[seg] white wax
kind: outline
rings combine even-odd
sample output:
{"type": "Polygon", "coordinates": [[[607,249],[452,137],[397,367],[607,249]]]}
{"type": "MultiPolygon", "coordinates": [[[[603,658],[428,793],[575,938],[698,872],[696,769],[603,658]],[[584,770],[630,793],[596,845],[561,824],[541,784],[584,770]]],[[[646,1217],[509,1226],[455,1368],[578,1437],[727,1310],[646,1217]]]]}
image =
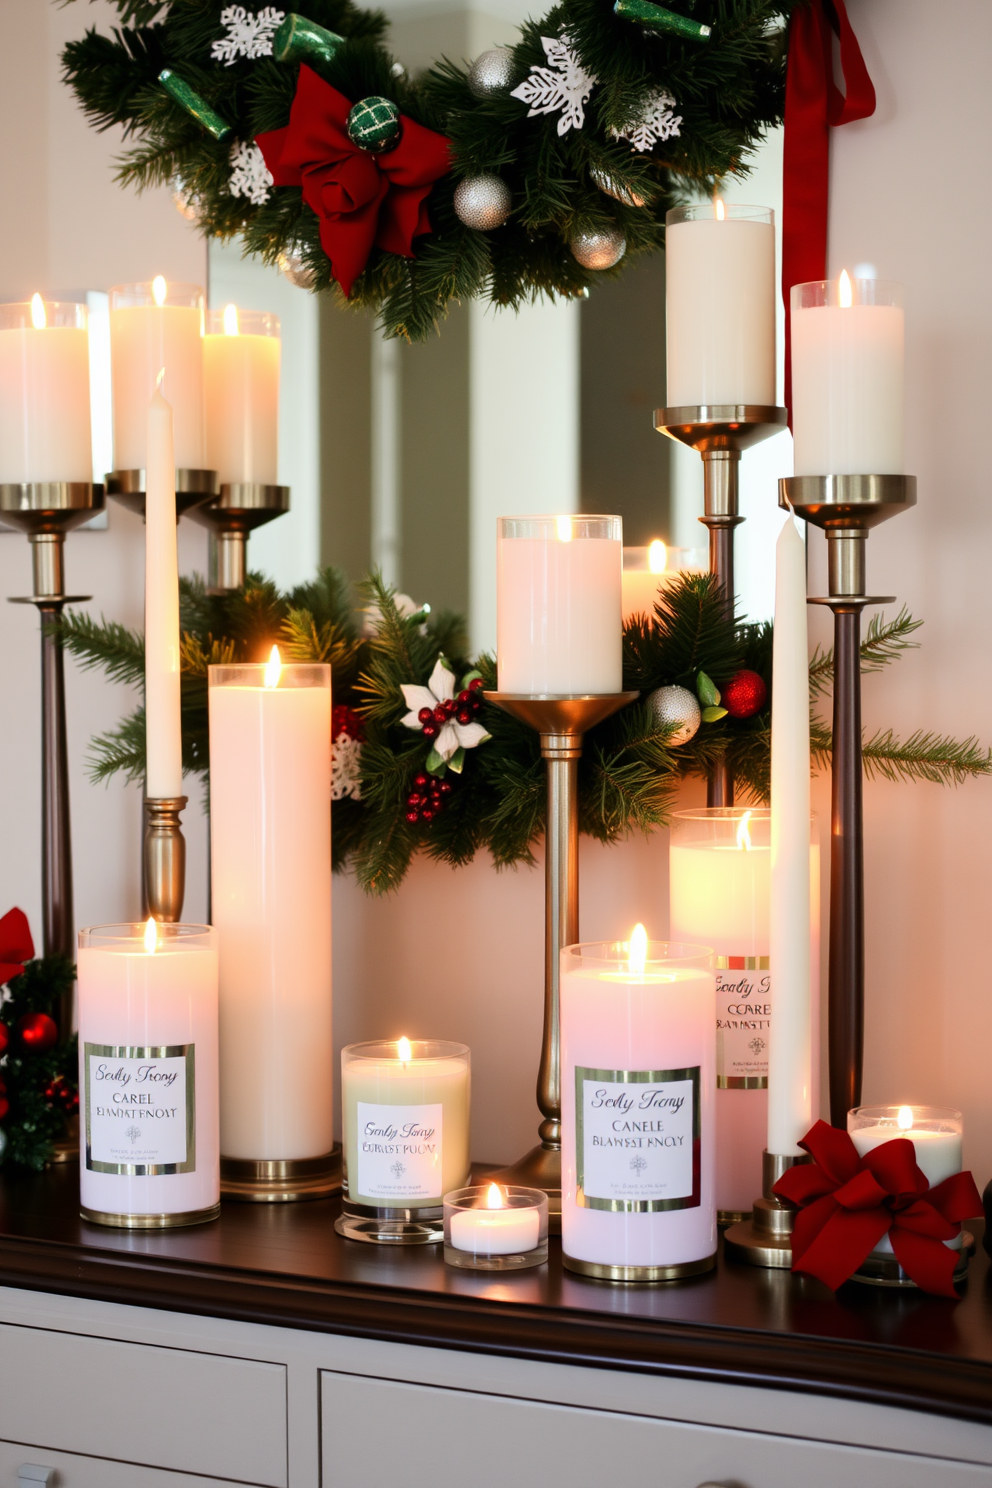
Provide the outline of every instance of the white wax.
{"type": "Polygon", "coordinates": [[[297,1159],[324,1155],[333,1145],[333,1067],[331,1006],[330,687],[264,687],[212,685],[209,690],[211,788],[210,808],[213,923],[220,933],[221,1143],[223,1155],[243,1159],[297,1159]]]}
{"type": "Polygon", "coordinates": [[[775,405],[775,237],[772,223],[728,218],[707,218],[670,224],[666,230],[667,403],[670,408],[711,404],[775,405]]]}
{"type": "Polygon", "coordinates": [[[622,688],[622,541],[605,538],[572,537],[568,540],[500,537],[498,541],[497,606],[498,685],[501,691],[526,694],[617,694],[622,688]]]}
{"type": "Polygon", "coordinates": [[[278,480],[277,460],[280,353],[280,338],[273,336],[241,333],[233,335],[208,333],[203,338],[207,468],[218,471],[220,483],[249,482],[276,484],[278,480]]]}
{"type": "Polygon", "coordinates": [[[83,328],[49,327],[44,329],[16,328],[0,330],[0,483],[22,483],[49,481],[90,482],[92,478],[88,332],[83,328]]]}
{"type": "Polygon", "coordinates": [[[511,1208],[497,1209],[479,1208],[452,1212],[450,1219],[450,1243],[454,1248],[488,1256],[521,1253],[535,1249],[539,1243],[540,1217],[536,1208],[511,1208]]]}
{"type": "Polygon", "coordinates": [[[795,475],[856,474],[898,474],[904,471],[904,315],[901,306],[856,304],[846,308],[835,304],[792,309],[791,325],[794,464],[795,475]]]}
{"type": "MultiPolygon", "coordinates": [[[[166,940],[153,954],[133,947],[83,946],[78,951],[79,1049],[81,1116],[80,1196],[83,1206],[96,1212],[143,1214],[196,1212],[214,1206],[219,1199],[217,953],[209,946],[180,946],[166,940]],[[131,1051],[193,1045],[195,1074],[195,1170],[169,1174],[118,1174],[93,1171],[86,1149],[87,1045],[131,1051]]],[[[119,1101],[138,1089],[110,1086],[119,1101]]],[[[100,1099],[99,1087],[91,1085],[91,1103],[100,1099]]]]}
{"type": "Polygon", "coordinates": [[[202,315],[198,307],[153,305],[112,308],[110,317],[115,469],[144,469],[146,462],[146,413],[160,370],[165,369],[163,389],[173,407],[175,423],[175,457],[178,468],[204,469],[202,315]]]}
{"type": "MultiPolygon", "coordinates": [[[[893,1123],[857,1128],[849,1133],[860,1156],[891,1140],[905,1138],[913,1142],[917,1163],[932,1187],[962,1170],[962,1133],[954,1131],[903,1130],[893,1123]]],[[[892,1254],[893,1248],[889,1235],[884,1235],[876,1247],[876,1253],[892,1254]]],[[[952,1249],[960,1249],[961,1237],[945,1243],[952,1249]]]]}
{"type": "Polygon", "coordinates": [[[146,792],[150,798],[175,797],[182,794],[179,597],[172,408],[157,389],[147,410],[146,518],[145,523],[145,699],[146,721],[146,792]]]}
{"type": "Polygon", "coordinates": [[[378,1207],[435,1207],[441,1205],[443,1195],[465,1185],[469,1177],[470,1065],[466,1057],[397,1059],[390,1058],[342,1060],[343,1143],[345,1158],[345,1193],[352,1202],[378,1207]],[[401,1162],[408,1172],[392,1175],[372,1193],[363,1192],[359,1182],[363,1170],[370,1170],[362,1157],[377,1147],[394,1149],[385,1154],[386,1169],[401,1162]],[[404,1113],[394,1137],[385,1132],[381,1124],[361,1120],[360,1107],[399,1108],[404,1113]],[[411,1122],[430,1127],[428,1162],[416,1165],[417,1152],[406,1150],[424,1145],[416,1137],[406,1138],[402,1128],[411,1122]],[[417,1181],[419,1172],[429,1165],[432,1185],[431,1193],[404,1194],[404,1189],[425,1187],[417,1181]],[[420,1111],[419,1117],[408,1114],[420,1111]]]}
{"type": "Polygon", "coordinates": [[[624,624],[637,613],[653,618],[655,604],[661,592],[675,583],[681,576],[679,570],[665,570],[659,573],[653,573],[645,569],[624,569],[622,573],[622,620],[624,624]]]}

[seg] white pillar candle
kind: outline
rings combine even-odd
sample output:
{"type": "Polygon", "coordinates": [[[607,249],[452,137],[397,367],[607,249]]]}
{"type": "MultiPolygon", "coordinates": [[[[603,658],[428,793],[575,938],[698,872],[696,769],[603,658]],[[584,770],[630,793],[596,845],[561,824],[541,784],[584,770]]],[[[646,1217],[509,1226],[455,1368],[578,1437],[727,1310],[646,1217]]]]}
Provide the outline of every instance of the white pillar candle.
{"type": "Polygon", "coordinates": [[[877,280],[850,279],[845,270],[838,280],[794,285],[791,294],[792,411],[795,475],[858,474],[901,474],[904,469],[904,316],[901,285],[877,280]]]}
{"type": "MultiPolygon", "coordinates": [[[[932,1188],[962,1169],[963,1123],[961,1111],[951,1108],[894,1105],[857,1108],[848,1113],[847,1123],[849,1133],[861,1157],[891,1139],[906,1138],[913,1142],[917,1163],[932,1188]]],[[[892,1253],[891,1239],[886,1235],[876,1248],[876,1253],[892,1253]]],[[[960,1248],[961,1236],[947,1243],[950,1248],[960,1248]]]]}
{"type": "Polygon", "coordinates": [[[657,538],[645,547],[623,547],[622,594],[622,618],[624,625],[637,613],[652,618],[655,604],[661,592],[678,581],[682,574],[690,572],[705,572],[705,566],[700,560],[697,550],[670,547],[657,538]]]}
{"type": "Polygon", "coordinates": [[[175,473],[172,408],[157,389],[147,409],[147,439],[145,546],[145,675],[146,793],[151,798],[177,797],[182,794],[182,759],[180,681],[180,646],[175,473]]]}
{"type": "Polygon", "coordinates": [[[457,1249],[484,1255],[506,1255],[534,1250],[540,1241],[541,1215],[538,1207],[507,1207],[500,1186],[492,1182],[488,1187],[483,1207],[453,1209],[450,1216],[449,1244],[457,1249]]]}
{"type": "Polygon", "coordinates": [[[218,472],[219,483],[254,483],[274,485],[278,482],[278,429],[280,354],[279,319],[273,314],[240,310],[231,303],[222,311],[210,311],[203,347],[207,468],[218,472]]]}
{"type": "Polygon", "coordinates": [[[13,484],[55,481],[91,483],[92,473],[88,334],[86,306],[69,303],[45,302],[36,294],[29,303],[0,305],[0,482],[13,484]]]}
{"type": "Polygon", "coordinates": [[[210,926],[157,925],[151,920],[147,925],[115,925],[80,931],[78,952],[79,1070],[81,1125],[80,1193],[84,1216],[113,1224],[145,1226],[189,1223],[215,1216],[219,1202],[217,955],[210,926]]]}
{"type": "Polygon", "coordinates": [[[438,1208],[444,1194],[465,1184],[469,1172],[470,1052],[465,1045],[437,1040],[401,1040],[375,1041],[347,1046],[342,1052],[343,1145],[345,1161],[344,1192],[350,1204],[378,1208],[438,1208]]]}
{"type": "Polygon", "coordinates": [[[146,417],[148,401],[164,368],[163,391],[173,406],[175,422],[175,457],[178,468],[204,469],[203,361],[204,297],[201,287],[172,282],[158,276],[150,283],[113,286],[110,291],[110,320],[115,470],[143,469],[146,464],[146,417]]]}
{"type": "Polygon", "coordinates": [[[562,1239],[566,1263],[575,1269],[683,1267],[704,1270],[716,1251],[713,1114],[715,1053],[714,979],[707,948],[649,941],[639,925],[630,942],[564,948],[561,966],[562,1239]]]}
{"type": "Polygon", "coordinates": [[[667,403],[669,407],[740,404],[774,406],[776,390],[775,320],[775,243],[773,211],[766,208],[715,201],[672,209],[666,216],[666,273],[667,403]]]}
{"type": "Polygon", "coordinates": [[[208,670],[211,784],[210,812],[213,922],[220,935],[221,1149],[225,1157],[254,1160],[297,1159],[325,1156],[333,1147],[333,1064],[331,1007],[331,674],[327,664],[280,665],[275,651],[270,663],[213,666],[208,670]]]}
{"type": "Polygon", "coordinates": [[[497,623],[498,688],[503,692],[522,694],[615,694],[622,688],[622,522],[618,516],[569,516],[505,517],[498,520],[497,623]]]}

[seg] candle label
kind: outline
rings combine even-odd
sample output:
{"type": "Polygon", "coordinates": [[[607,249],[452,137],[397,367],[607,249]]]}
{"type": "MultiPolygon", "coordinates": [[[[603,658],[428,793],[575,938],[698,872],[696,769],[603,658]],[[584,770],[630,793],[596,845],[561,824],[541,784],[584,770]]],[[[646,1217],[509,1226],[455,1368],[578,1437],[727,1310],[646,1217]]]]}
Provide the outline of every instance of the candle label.
{"type": "Polygon", "coordinates": [[[624,1212],[655,1212],[694,1207],[700,1205],[700,1066],[664,1071],[631,1071],[575,1067],[577,1128],[577,1205],[588,1208],[624,1212]]]}
{"type": "Polygon", "coordinates": [[[86,1042],[84,1046],[86,1168],[94,1172],[142,1176],[195,1172],[195,1044],[160,1046],[110,1046],[86,1042]]]}
{"type": "Polygon", "coordinates": [[[394,1203],[439,1201],[442,1188],[442,1107],[441,1103],[418,1105],[387,1105],[357,1101],[357,1180],[352,1198],[389,1200],[394,1203]]]}
{"type": "Polygon", "coordinates": [[[771,983],[768,956],[720,956],[715,958],[717,1010],[717,1089],[766,1089],[768,1084],[768,1049],[771,1015],[771,983]]]}

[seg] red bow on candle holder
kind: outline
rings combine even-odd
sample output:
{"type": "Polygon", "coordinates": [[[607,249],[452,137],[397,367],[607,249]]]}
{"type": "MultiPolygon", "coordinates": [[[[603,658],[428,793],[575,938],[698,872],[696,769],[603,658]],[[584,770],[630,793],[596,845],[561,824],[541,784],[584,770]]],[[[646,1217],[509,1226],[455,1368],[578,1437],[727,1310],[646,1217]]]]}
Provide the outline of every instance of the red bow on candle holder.
{"type": "Polygon", "coordinates": [[[917,1164],[913,1143],[905,1138],[894,1138],[860,1157],[849,1134],[818,1120],[799,1144],[814,1158],[813,1164],[790,1167],[774,1186],[775,1195],[798,1206],[792,1237],[793,1270],[814,1276],[834,1290],[849,1278],[888,1233],[896,1259],[920,1290],[956,1298],[952,1279],[958,1253],[942,1243],[959,1236],[962,1220],[982,1216],[982,1203],[970,1171],[953,1174],[933,1189],[917,1164]]]}
{"type": "Polygon", "coordinates": [[[0,986],[22,974],[23,963],[33,958],[35,953],[33,941],[26,915],[18,908],[13,908],[0,919],[0,986]]]}
{"type": "Polygon", "coordinates": [[[449,141],[402,115],[399,143],[376,157],[353,143],[346,130],[351,103],[307,66],[302,64],[288,126],[260,134],[255,138],[276,185],[301,186],[304,199],[319,218],[321,244],[330,261],[334,276],[347,296],[366,263],[374,245],[402,257],[413,257],[413,237],[431,231],[426,200],[434,183],[450,171],[449,141]]]}

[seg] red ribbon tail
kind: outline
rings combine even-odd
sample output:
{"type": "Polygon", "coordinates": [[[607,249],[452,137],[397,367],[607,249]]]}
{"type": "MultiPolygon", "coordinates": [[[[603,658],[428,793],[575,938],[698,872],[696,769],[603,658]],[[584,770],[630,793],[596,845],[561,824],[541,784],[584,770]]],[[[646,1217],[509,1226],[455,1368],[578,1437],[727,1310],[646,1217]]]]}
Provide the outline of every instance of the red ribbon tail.
{"type": "Polygon", "coordinates": [[[23,969],[22,963],[34,958],[35,950],[28,920],[23,911],[15,907],[0,918],[0,985],[20,975],[23,969]]]}
{"type": "Polygon", "coordinates": [[[835,1291],[860,1266],[889,1229],[891,1217],[885,1209],[845,1210],[838,1207],[833,1217],[829,1219],[799,1258],[794,1260],[792,1269],[813,1276],[835,1291]]]}
{"type": "Polygon", "coordinates": [[[917,1234],[895,1223],[890,1233],[894,1253],[899,1263],[920,1289],[930,1293],[957,1299],[958,1295],[953,1284],[953,1274],[959,1251],[948,1248],[942,1241],[917,1234]]]}

